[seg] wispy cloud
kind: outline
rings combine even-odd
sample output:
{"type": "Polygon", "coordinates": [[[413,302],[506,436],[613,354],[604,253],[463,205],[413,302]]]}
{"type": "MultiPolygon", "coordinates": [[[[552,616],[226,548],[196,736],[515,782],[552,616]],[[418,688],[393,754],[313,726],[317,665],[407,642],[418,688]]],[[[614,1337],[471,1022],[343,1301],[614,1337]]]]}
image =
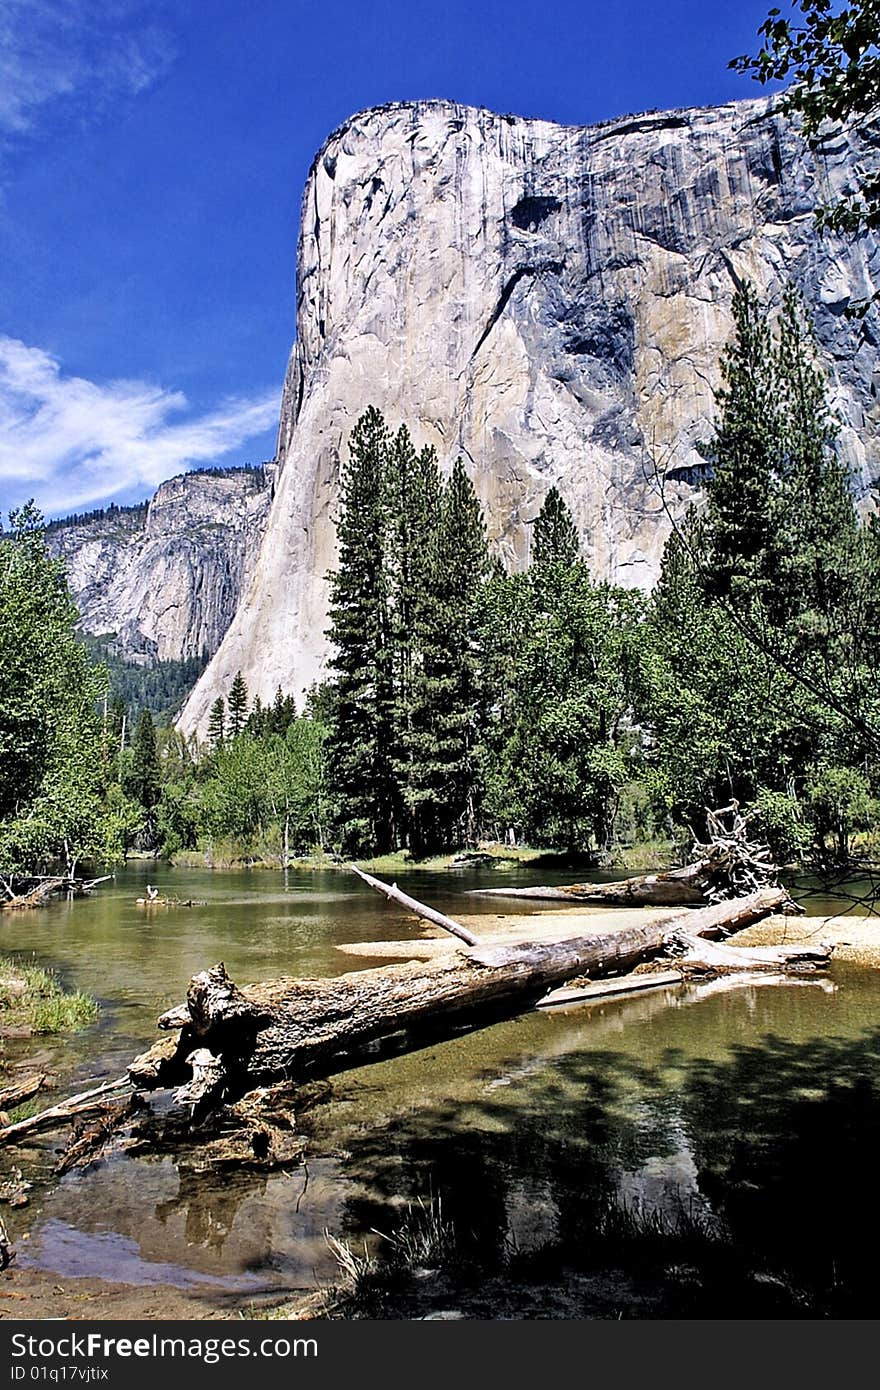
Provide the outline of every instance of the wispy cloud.
{"type": "Polygon", "coordinates": [[[19,141],[51,133],[58,121],[88,123],[104,114],[111,104],[145,91],[167,72],[175,57],[174,43],[168,31],[155,22],[156,6],[140,0],[0,0],[0,153],[8,153],[19,141]]]}
{"type": "Polygon", "coordinates": [[[183,393],[140,381],[120,380],[102,383],[64,374],[59,361],[48,353],[13,338],[0,336],[0,492],[4,509],[33,497],[47,516],[99,504],[136,489],[151,490],[162,481],[193,466],[222,462],[225,456],[272,427],[277,418],[278,394],[274,389],[251,398],[230,399],[208,413],[192,414],[183,393]]]}

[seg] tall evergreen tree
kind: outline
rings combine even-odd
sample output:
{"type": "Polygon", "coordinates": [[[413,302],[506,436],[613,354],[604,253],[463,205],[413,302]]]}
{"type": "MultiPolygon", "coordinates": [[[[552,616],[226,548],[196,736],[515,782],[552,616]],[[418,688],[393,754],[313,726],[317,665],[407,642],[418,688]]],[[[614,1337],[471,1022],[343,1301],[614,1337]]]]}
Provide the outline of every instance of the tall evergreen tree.
{"type": "Polygon", "coordinates": [[[572,564],[577,560],[580,549],[580,540],[571,512],[556,487],[552,486],[545,497],[541,510],[534,523],[531,548],[531,564],[538,566],[560,563],[567,565],[572,564]]]}
{"type": "Polygon", "coordinates": [[[131,767],[129,777],[129,789],[132,796],[149,812],[158,803],[161,793],[161,772],[158,754],[155,725],[150,710],[144,710],[138,719],[131,747],[131,767]]]}
{"type": "Polygon", "coordinates": [[[386,561],[387,482],[390,439],[384,418],[371,406],[356,423],[349,441],[349,461],[342,474],[337,524],[338,566],[331,578],[330,626],[328,633],[333,652],[330,665],[336,674],[335,723],[329,740],[328,765],[337,794],[344,839],[350,848],[387,852],[395,842],[398,799],[394,763],[396,745],[392,642],[386,561]]]}
{"type": "Polygon", "coordinates": [[[483,699],[477,643],[479,623],[478,598],[491,572],[482,510],[460,457],[443,491],[438,523],[427,551],[427,563],[416,618],[418,662],[414,680],[411,725],[411,752],[406,797],[412,819],[413,846],[419,853],[474,837],[480,785],[479,747],[483,699]]]}
{"type": "Polygon", "coordinates": [[[248,699],[248,689],[242,673],[238,671],[231,685],[228,695],[228,728],[230,737],[235,738],[241,733],[244,727],[247,715],[248,699]]]}
{"type": "Polygon", "coordinates": [[[107,690],[106,669],[94,665],[75,632],[77,614],[66,583],[63,564],[51,557],[45,543],[41,516],[32,503],[10,514],[11,531],[0,531],[0,868],[32,872],[62,860],[72,874],[80,857],[117,858],[122,852],[123,823],[110,803],[107,760],[102,757],[102,707],[107,690]]]}
{"type": "Polygon", "coordinates": [[[708,496],[707,552],[703,573],[705,586],[713,597],[732,598],[764,596],[772,579],[768,564],[774,545],[774,528],[778,520],[775,503],[783,429],[779,413],[773,339],[766,309],[754,288],[747,282],[737,292],[732,306],[735,333],[722,358],[724,385],[718,394],[720,415],[713,438],[702,450],[712,470],[708,496]]]}
{"type": "Polygon", "coordinates": [[[223,743],[225,735],[226,708],[223,696],[218,696],[211,708],[208,726],[208,737],[212,747],[217,748],[223,743]]]}
{"type": "Polygon", "coordinates": [[[264,708],[259,695],[254,697],[252,706],[246,722],[246,730],[253,738],[261,738],[266,731],[266,724],[267,712],[264,708]]]}
{"type": "Polygon", "coordinates": [[[418,645],[420,612],[425,601],[432,541],[440,521],[442,485],[435,449],[427,447],[417,454],[405,425],[401,426],[390,450],[386,494],[385,564],[389,605],[394,712],[394,736],[393,763],[397,793],[396,815],[402,840],[411,837],[408,797],[413,759],[413,710],[420,659],[418,645]]]}
{"type": "Polygon", "coordinates": [[[652,622],[656,632],[653,712],[656,763],[668,773],[671,799],[680,814],[699,818],[703,806],[735,796],[739,801],[799,805],[820,768],[870,757],[869,673],[873,662],[864,633],[871,628],[866,533],[859,528],[846,473],[834,451],[836,428],[809,321],[797,292],[787,290],[775,329],[755,290],[745,285],[734,302],[735,336],[723,359],[724,377],[717,428],[706,453],[713,466],[704,514],[689,519],[668,542],[661,579],[652,600],[652,622]]]}

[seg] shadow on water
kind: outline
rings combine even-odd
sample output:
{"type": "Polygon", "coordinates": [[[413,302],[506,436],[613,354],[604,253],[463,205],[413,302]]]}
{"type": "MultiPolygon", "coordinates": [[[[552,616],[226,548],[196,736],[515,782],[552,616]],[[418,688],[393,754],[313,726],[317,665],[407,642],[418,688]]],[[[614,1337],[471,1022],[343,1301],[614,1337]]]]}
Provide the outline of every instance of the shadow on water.
{"type": "Polygon", "coordinates": [[[876,1317],[879,1302],[875,1278],[880,1219],[874,1193],[880,1149],[880,1102],[876,1079],[880,1062],[880,1029],[855,1038],[790,1042],[771,1036],[753,1045],[737,1045],[724,1061],[664,1057],[655,1069],[615,1052],[596,1052],[567,1057],[561,1067],[529,1078],[530,1106],[495,1089],[463,1111],[453,1102],[419,1110],[352,1139],[350,1170],[363,1176],[372,1193],[346,1201],[342,1229],[359,1238],[368,1230],[390,1231],[399,1220],[401,1199],[437,1197],[458,1238],[459,1276],[453,1293],[468,1300],[468,1286],[489,1276],[506,1288],[544,1286],[563,1291],[581,1276],[585,1315],[595,1310],[595,1275],[617,1278],[618,1315],[707,1316],[876,1317]],[[672,1064],[679,1083],[670,1091],[663,1070],[672,1064]]]}
{"type": "MultiPolygon", "coordinates": [[[[327,1283],[337,1272],[323,1230],[383,1249],[372,1231],[394,1232],[409,1201],[440,1196],[461,1258],[446,1276],[445,1302],[484,1316],[877,1316],[872,1263],[878,1233],[872,1180],[878,1163],[880,972],[836,963],[832,989],[766,987],[691,999],[686,991],[664,991],[567,1011],[538,1011],[335,1076],[330,1101],[309,1113],[310,1151],[307,1167],[286,1173],[202,1175],[168,1155],[113,1161],[54,1185],[50,1176],[58,1137],[7,1158],[35,1181],[29,1207],[3,1215],[20,1247],[19,1261],[66,1277],[87,1272],[123,1282],[204,1283],[275,1292],[327,1283]]],[[[5,927],[5,948],[60,967],[65,979],[98,995],[105,1009],[98,1025],[74,1037],[7,1044],[7,1059],[53,1071],[70,1091],[82,1080],[119,1074],[133,1054],[154,1041],[156,1015],[180,1000],[190,974],[221,958],[239,982],[289,972],[325,975],[358,966],[358,957],[340,957],[338,944],[400,937],[419,930],[341,875],[291,877],[283,891],[275,877],[166,873],[163,888],[208,901],[205,908],[146,915],[134,903],[147,867],[124,873],[105,893],[5,927]]],[[[463,889],[498,880],[468,869],[462,874],[410,876],[412,892],[456,914],[463,889]]],[[[475,897],[467,904],[495,914],[498,900],[475,897]]]]}

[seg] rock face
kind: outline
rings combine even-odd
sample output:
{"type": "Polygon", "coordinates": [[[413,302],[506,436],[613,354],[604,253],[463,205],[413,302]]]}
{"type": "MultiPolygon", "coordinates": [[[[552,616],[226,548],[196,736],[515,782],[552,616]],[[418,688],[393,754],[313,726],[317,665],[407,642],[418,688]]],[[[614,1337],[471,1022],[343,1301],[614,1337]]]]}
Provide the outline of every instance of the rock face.
{"type": "Polygon", "coordinates": [[[186,705],[179,723],[187,730],[203,730],[212,700],[241,668],[253,693],[269,698],[277,685],[300,691],[321,674],[326,654],[326,572],[334,565],[334,502],[350,429],[367,404],[379,406],[392,426],[407,422],[417,444],[434,443],[445,466],[462,454],[484,504],[491,538],[509,565],[526,563],[532,522],[551,483],[558,485],[582,530],[586,555],[597,573],[629,586],[647,587],[655,579],[669,521],[700,485],[699,443],[710,431],[720,352],[731,331],[730,303],[737,281],[748,276],[776,300],[789,277],[802,287],[816,320],[842,423],[841,446],[863,497],[878,476],[877,325],[874,311],[860,323],[842,315],[848,301],[870,295],[880,272],[877,244],[868,236],[851,244],[815,233],[813,209],[847,187],[857,166],[877,164],[876,149],[843,133],[829,139],[816,159],[791,124],[765,100],[632,117],[590,128],[567,127],[438,102],[393,105],[357,115],[331,136],[314,161],[304,193],[299,243],[296,341],[285,382],[279,437],[277,491],[255,575],[219,650],[186,705]]]}
{"type": "Polygon", "coordinates": [[[162,484],[145,507],[111,510],[55,524],[46,533],[50,551],[65,562],[70,588],[80,610],[82,629],[94,635],[112,634],[118,655],[143,664],[215,653],[236,611],[246,585],[252,577],[271,502],[273,469],[231,469],[220,472],[183,474],[162,484]]]}

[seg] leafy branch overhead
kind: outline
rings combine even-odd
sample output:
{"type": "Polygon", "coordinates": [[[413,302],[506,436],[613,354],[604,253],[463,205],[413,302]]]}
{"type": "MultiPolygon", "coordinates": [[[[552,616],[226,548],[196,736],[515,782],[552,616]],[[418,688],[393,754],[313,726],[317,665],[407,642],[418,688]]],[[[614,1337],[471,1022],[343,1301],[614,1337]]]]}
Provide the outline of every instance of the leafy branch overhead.
{"type": "MultiPolygon", "coordinates": [[[[828,0],[794,0],[793,9],[800,12],[801,22],[788,18],[775,6],[757,32],[765,41],[757,55],[739,55],[728,66],[764,84],[771,81],[791,81],[781,98],[782,110],[801,115],[805,137],[818,149],[827,123],[852,123],[860,130],[866,130],[876,117],[880,103],[880,0],[856,0],[840,10],[828,0]]],[[[820,223],[832,231],[851,233],[880,226],[880,174],[870,173],[863,175],[856,191],[820,212],[820,223]]]]}

